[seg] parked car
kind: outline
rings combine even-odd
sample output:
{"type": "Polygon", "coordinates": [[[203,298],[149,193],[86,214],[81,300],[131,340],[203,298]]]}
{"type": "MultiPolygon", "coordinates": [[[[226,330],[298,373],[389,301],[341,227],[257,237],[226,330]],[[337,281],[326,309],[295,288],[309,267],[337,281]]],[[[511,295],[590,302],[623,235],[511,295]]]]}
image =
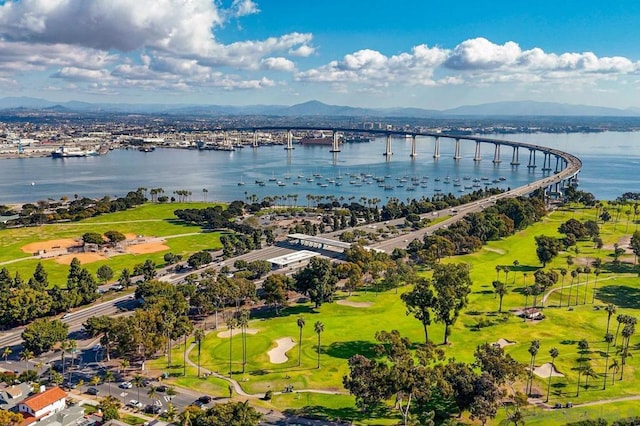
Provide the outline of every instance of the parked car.
{"type": "Polygon", "coordinates": [[[159,414],[162,409],[162,407],[155,405],[148,404],[144,409],[144,412],[148,414],[159,414]]]}
{"type": "Polygon", "coordinates": [[[204,395],[200,397],[199,396],[198,401],[199,401],[205,404],[207,404],[211,402],[213,398],[207,395],[204,395]]]}
{"type": "Polygon", "coordinates": [[[156,391],[162,393],[167,391],[168,387],[164,385],[159,385],[161,386],[156,387],[156,391]]]}
{"type": "Polygon", "coordinates": [[[132,401],[131,399],[127,405],[127,406],[138,409],[142,408],[145,405],[140,402],[134,399],[132,401]]]}
{"type": "Polygon", "coordinates": [[[89,387],[86,392],[87,394],[92,395],[98,395],[100,391],[98,388],[94,387],[89,387]]]}
{"type": "Polygon", "coordinates": [[[133,387],[132,383],[128,381],[124,381],[117,386],[122,389],[131,389],[133,387]]]}

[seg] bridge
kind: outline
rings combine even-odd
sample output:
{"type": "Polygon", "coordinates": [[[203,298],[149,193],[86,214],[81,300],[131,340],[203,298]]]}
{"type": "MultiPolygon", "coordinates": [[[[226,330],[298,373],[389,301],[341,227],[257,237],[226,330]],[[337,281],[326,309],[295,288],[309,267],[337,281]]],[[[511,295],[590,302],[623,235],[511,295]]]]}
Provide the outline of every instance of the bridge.
{"type": "Polygon", "coordinates": [[[253,147],[258,147],[258,132],[285,132],[287,136],[284,149],[290,151],[294,149],[293,142],[293,131],[302,131],[309,132],[326,131],[332,133],[332,142],[330,150],[334,154],[340,152],[339,133],[364,133],[385,136],[386,140],[385,150],[382,154],[389,160],[393,154],[392,147],[392,136],[411,137],[412,143],[410,158],[414,159],[418,156],[417,143],[417,137],[425,137],[433,139],[434,143],[433,152],[433,158],[440,159],[440,145],[441,139],[451,141],[455,144],[453,158],[456,162],[461,159],[461,141],[469,141],[475,143],[475,151],[473,160],[477,162],[482,161],[482,145],[493,145],[493,154],[492,163],[497,164],[502,162],[502,147],[512,148],[510,164],[515,167],[520,165],[520,149],[528,154],[527,169],[534,169],[538,167],[536,161],[538,152],[543,156],[543,162],[541,170],[550,174],[531,184],[510,191],[530,193],[539,188],[546,188],[546,193],[560,195],[565,188],[576,185],[578,181],[578,175],[582,166],[581,160],[572,154],[560,150],[539,145],[478,136],[433,132],[419,132],[402,130],[360,129],[347,127],[287,126],[258,126],[254,127],[230,127],[216,129],[221,132],[238,132],[253,133],[253,147]]]}

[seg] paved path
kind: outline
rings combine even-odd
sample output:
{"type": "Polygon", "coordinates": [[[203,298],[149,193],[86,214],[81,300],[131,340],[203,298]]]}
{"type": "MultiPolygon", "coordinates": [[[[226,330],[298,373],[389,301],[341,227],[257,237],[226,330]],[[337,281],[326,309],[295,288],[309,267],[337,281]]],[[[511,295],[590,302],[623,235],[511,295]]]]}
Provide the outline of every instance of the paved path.
{"type": "Polygon", "coordinates": [[[563,287],[559,287],[552,289],[545,294],[542,300],[542,304],[546,303],[547,299],[551,296],[552,293],[559,291],[564,288],[564,289],[578,287],[583,286],[587,284],[593,284],[595,280],[595,282],[601,282],[610,280],[625,277],[622,275],[615,275],[604,278],[593,280],[587,283],[586,281],[580,283],[567,285],[563,287]]]}

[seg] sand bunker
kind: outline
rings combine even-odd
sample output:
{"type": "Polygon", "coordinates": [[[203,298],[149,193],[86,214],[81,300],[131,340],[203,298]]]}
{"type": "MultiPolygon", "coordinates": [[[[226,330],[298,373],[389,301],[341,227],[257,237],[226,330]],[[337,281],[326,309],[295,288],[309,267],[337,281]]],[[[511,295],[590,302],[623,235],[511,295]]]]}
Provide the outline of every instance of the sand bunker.
{"type": "Polygon", "coordinates": [[[358,302],[346,300],[338,300],[336,303],[340,305],[352,307],[357,308],[366,308],[371,306],[374,304],[371,302],[358,302]]]}
{"type": "Polygon", "coordinates": [[[275,341],[276,347],[268,351],[268,355],[272,364],[281,364],[287,362],[288,358],[286,352],[293,348],[296,344],[291,337],[285,337],[287,338],[282,338],[275,341]]]}
{"type": "Polygon", "coordinates": [[[504,348],[506,346],[513,345],[517,342],[513,341],[510,341],[506,339],[501,338],[496,342],[493,344],[497,344],[500,348],[504,348]]]}
{"type": "MultiPolygon", "coordinates": [[[[217,334],[218,337],[223,338],[229,338],[231,333],[234,337],[235,336],[242,333],[241,329],[236,328],[235,330],[234,328],[232,333],[229,332],[229,330],[223,331],[217,334]]],[[[247,334],[253,335],[257,334],[259,330],[251,328],[248,328],[245,330],[247,334]]]]}
{"type": "Polygon", "coordinates": [[[49,251],[56,250],[65,249],[69,247],[81,245],[81,243],[75,240],[70,238],[64,239],[57,239],[45,241],[31,243],[26,245],[21,248],[23,252],[28,253],[37,253],[42,250],[49,251]]]}
{"type": "Polygon", "coordinates": [[[73,254],[63,255],[55,258],[56,263],[65,265],[69,265],[74,258],[78,258],[81,264],[85,264],[100,261],[108,258],[98,253],[77,253],[73,254]]]}
{"type": "Polygon", "coordinates": [[[171,248],[165,244],[159,243],[143,243],[141,244],[136,244],[127,246],[126,249],[127,252],[133,254],[145,254],[158,252],[168,250],[171,248]]]}
{"type": "Polygon", "coordinates": [[[534,369],[534,374],[542,378],[548,378],[550,373],[552,377],[563,377],[565,375],[556,370],[555,366],[551,363],[546,363],[539,366],[534,369]]]}

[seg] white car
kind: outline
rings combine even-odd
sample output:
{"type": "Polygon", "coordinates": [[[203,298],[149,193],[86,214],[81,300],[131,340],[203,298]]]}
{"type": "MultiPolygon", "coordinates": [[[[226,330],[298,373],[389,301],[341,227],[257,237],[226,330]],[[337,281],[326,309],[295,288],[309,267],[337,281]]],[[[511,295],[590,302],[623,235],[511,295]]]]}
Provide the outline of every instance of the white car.
{"type": "Polygon", "coordinates": [[[120,383],[118,386],[123,389],[131,389],[133,386],[131,382],[127,381],[120,383]]]}
{"type": "Polygon", "coordinates": [[[127,405],[133,408],[134,408],[140,409],[145,405],[140,402],[134,399],[132,401],[131,399],[127,405]]]}

